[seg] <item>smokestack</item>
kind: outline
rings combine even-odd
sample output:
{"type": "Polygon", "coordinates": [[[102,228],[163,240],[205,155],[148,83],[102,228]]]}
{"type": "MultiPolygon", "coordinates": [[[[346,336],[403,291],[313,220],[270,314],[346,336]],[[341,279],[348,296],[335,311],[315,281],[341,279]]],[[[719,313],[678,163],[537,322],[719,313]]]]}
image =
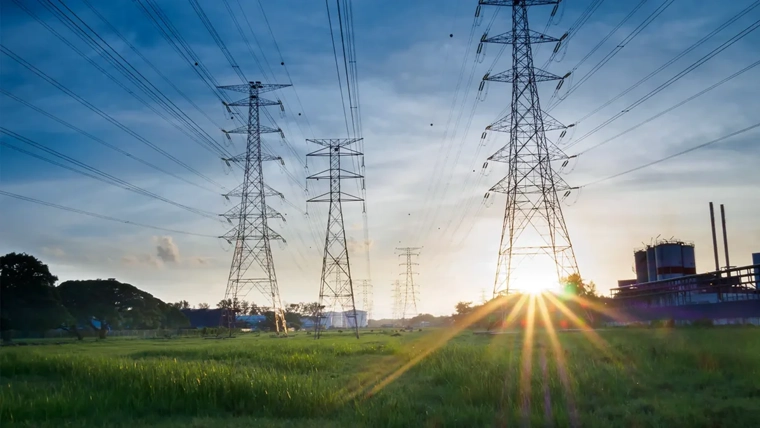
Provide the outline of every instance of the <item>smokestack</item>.
{"type": "Polygon", "coordinates": [[[719,263],[718,246],[716,234],[716,230],[715,223],[713,202],[710,202],[709,205],[712,236],[715,264],[715,271],[719,271],[720,269],[719,263]]]}
{"type": "Polygon", "coordinates": [[[722,226],[724,242],[724,246],[726,262],[726,266],[727,270],[730,266],[729,257],[729,251],[727,238],[725,213],[723,203],[720,206],[722,226]]]}

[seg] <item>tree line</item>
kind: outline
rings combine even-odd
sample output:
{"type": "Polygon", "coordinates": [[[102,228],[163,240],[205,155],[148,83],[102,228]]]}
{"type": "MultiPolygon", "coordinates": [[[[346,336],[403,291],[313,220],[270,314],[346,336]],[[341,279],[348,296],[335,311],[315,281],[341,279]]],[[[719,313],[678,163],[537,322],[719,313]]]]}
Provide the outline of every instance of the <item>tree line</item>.
{"type": "Polygon", "coordinates": [[[42,332],[51,329],[60,328],[81,339],[83,329],[97,330],[99,338],[105,338],[109,329],[153,329],[162,328],[171,329],[189,327],[189,321],[176,305],[171,305],[128,283],[123,283],[112,278],[108,279],[75,280],[65,281],[56,286],[58,277],[50,272],[48,266],[33,256],[25,253],[10,253],[0,257],[0,329],[4,341],[9,341],[13,329],[23,333],[42,332]]]}
{"type": "MultiPolygon", "coordinates": [[[[33,333],[42,333],[51,329],[61,329],[80,339],[84,330],[96,331],[99,338],[106,338],[109,330],[177,329],[190,327],[190,322],[182,311],[195,308],[186,299],[169,304],[130,284],[112,279],[98,279],[65,281],[56,286],[59,277],[51,273],[47,265],[32,255],[21,253],[10,253],[0,257],[0,329],[3,341],[9,341],[14,330],[26,335],[33,333]]],[[[236,314],[235,328],[255,327],[266,330],[275,328],[275,318],[273,309],[244,300],[223,299],[216,304],[216,308],[236,314]],[[264,317],[254,324],[242,316],[259,315],[264,317]]],[[[285,319],[289,327],[300,329],[304,319],[315,319],[320,307],[317,302],[301,303],[285,305],[285,319]]],[[[211,309],[209,303],[199,303],[196,309],[211,309]]]]}

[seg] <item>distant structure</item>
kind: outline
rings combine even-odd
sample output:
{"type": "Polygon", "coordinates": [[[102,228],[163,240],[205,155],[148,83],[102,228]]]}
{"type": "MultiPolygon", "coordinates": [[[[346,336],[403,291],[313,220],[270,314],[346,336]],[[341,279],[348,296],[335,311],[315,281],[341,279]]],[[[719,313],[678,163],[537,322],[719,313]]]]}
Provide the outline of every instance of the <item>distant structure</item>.
{"type": "Polygon", "coordinates": [[[395,280],[393,283],[392,295],[393,303],[393,308],[392,317],[395,321],[401,319],[401,315],[403,303],[403,295],[401,289],[401,285],[399,280],[395,280]]]}
{"type": "MultiPolygon", "coordinates": [[[[353,284],[343,218],[342,202],[363,202],[362,198],[344,193],[341,188],[341,181],[345,179],[361,179],[362,175],[346,170],[341,164],[341,157],[362,157],[362,153],[350,147],[362,139],[307,139],[323,148],[307,154],[307,157],[327,157],[329,161],[329,168],[306,178],[312,180],[328,180],[329,190],[325,193],[308,200],[307,202],[316,202],[329,203],[329,207],[322,272],[320,284],[318,319],[322,319],[324,309],[331,311],[341,309],[348,312],[353,321],[349,324],[359,338],[359,325],[356,321],[356,309],[353,284]]],[[[315,340],[321,336],[322,323],[315,323],[315,340]]]]}
{"type": "MultiPolygon", "coordinates": [[[[345,329],[363,328],[367,327],[369,318],[366,311],[356,310],[354,315],[354,311],[335,312],[335,311],[324,312],[321,314],[319,326],[320,330],[335,329],[345,329]]],[[[301,320],[303,328],[312,328],[316,329],[316,323],[311,319],[305,318],[301,320]]]]}
{"type": "Polygon", "coordinates": [[[228,312],[222,309],[192,309],[189,308],[180,310],[186,317],[189,320],[191,328],[214,328],[228,325],[226,317],[228,312]]]}
{"type": "Polygon", "coordinates": [[[402,302],[400,314],[400,319],[405,321],[408,315],[414,316],[417,315],[417,311],[418,291],[414,282],[414,276],[419,274],[413,268],[419,264],[412,261],[412,257],[420,256],[416,251],[422,249],[419,247],[404,247],[395,249],[400,252],[399,257],[403,257],[405,261],[399,265],[405,267],[404,271],[400,275],[405,277],[402,296],[402,302]]]}
{"type": "Polygon", "coordinates": [[[695,248],[693,244],[677,240],[662,240],[654,244],[634,251],[634,260],[637,283],[642,283],[675,278],[696,274],[695,248]]]}
{"type": "Polygon", "coordinates": [[[696,269],[694,245],[676,240],[663,240],[634,252],[636,280],[619,280],[618,287],[611,289],[612,299],[608,304],[616,315],[606,321],[612,324],[620,323],[643,322],[671,319],[679,323],[688,323],[708,318],[715,323],[747,323],[760,324],[760,253],[752,255],[752,265],[741,267],[730,267],[725,217],[725,208],[721,204],[721,215],[726,261],[726,266],[720,268],[713,204],[710,202],[710,214],[716,270],[698,275],[696,269]]]}
{"type": "Polygon", "coordinates": [[[577,263],[562,211],[561,199],[569,195],[572,188],[559,176],[552,163],[569,159],[558,147],[547,139],[546,131],[568,128],[541,110],[537,82],[559,80],[558,88],[571,73],[561,77],[535,67],[533,63],[532,45],[536,43],[556,43],[556,51],[563,41],[529,29],[528,10],[530,6],[558,4],[560,1],[542,0],[480,0],[478,5],[510,6],[512,11],[512,28],[508,32],[493,36],[484,35],[480,43],[512,44],[512,69],[496,74],[487,73],[482,80],[511,83],[512,87],[511,112],[491,125],[485,131],[509,132],[509,142],[486,160],[485,169],[489,161],[507,163],[509,173],[491,188],[484,198],[489,198],[491,192],[506,194],[506,203],[492,297],[509,294],[530,285],[515,283],[514,271],[519,265],[547,262],[538,266],[530,266],[534,270],[545,271],[549,269],[556,272],[558,280],[578,272],[577,263]]]}
{"type": "Polygon", "coordinates": [[[267,224],[270,218],[281,218],[284,222],[284,217],[266,204],[266,196],[280,194],[264,183],[262,161],[278,160],[282,162],[281,158],[267,154],[262,151],[261,133],[278,133],[283,134],[281,130],[262,125],[260,121],[260,107],[278,105],[282,103],[261,98],[260,94],[290,86],[289,84],[263,84],[259,81],[240,85],[222,86],[218,88],[247,94],[244,99],[225,105],[248,107],[247,125],[225,132],[229,139],[229,134],[247,134],[246,151],[238,156],[223,159],[227,164],[238,163],[243,165],[243,182],[233,190],[223,196],[229,200],[231,197],[240,198],[240,202],[222,216],[234,227],[222,238],[235,245],[224,299],[232,301],[231,314],[225,318],[229,327],[235,325],[235,314],[240,313],[239,302],[253,289],[259,291],[267,300],[275,315],[275,324],[277,333],[287,334],[287,328],[281,301],[270,244],[271,240],[285,240],[267,224]]]}
{"type": "Polygon", "coordinates": [[[367,312],[368,319],[372,318],[371,317],[373,302],[373,288],[371,282],[368,280],[362,280],[360,286],[362,297],[362,309],[367,312]]]}

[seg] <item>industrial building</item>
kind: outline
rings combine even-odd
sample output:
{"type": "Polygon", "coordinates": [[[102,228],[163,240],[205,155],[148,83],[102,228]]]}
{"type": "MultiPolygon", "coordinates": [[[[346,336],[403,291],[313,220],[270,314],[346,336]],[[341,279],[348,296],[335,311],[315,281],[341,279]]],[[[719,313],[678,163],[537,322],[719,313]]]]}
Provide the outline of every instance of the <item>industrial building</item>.
{"type": "Polygon", "coordinates": [[[657,241],[650,245],[634,251],[634,267],[636,279],[618,281],[618,287],[611,289],[612,298],[608,304],[608,313],[603,317],[606,324],[627,324],[635,322],[649,322],[659,320],[672,320],[677,323],[688,323],[698,320],[709,319],[718,324],[731,323],[745,323],[760,324],[760,293],[758,289],[760,282],[760,253],[752,254],[752,265],[738,267],[730,266],[724,207],[720,205],[726,265],[720,266],[712,202],[710,204],[715,270],[697,275],[695,244],[673,239],[657,241]]]}
{"type": "MultiPolygon", "coordinates": [[[[339,328],[353,328],[357,323],[359,328],[363,328],[368,326],[367,312],[362,310],[356,310],[354,315],[354,311],[334,312],[326,312],[322,314],[320,325],[322,329],[339,328]]],[[[307,318],[302,319],[302,328],[314,328],[314,322],[307,318]]]]}

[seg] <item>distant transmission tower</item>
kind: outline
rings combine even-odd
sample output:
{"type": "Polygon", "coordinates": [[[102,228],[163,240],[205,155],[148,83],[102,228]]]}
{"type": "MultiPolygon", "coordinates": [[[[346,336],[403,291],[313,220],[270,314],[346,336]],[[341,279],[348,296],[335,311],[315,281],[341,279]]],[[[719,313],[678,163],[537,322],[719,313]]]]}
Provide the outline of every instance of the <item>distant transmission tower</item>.
{"type": "Polygon", "coordinates": [[[315,327],[315,338],[320,338],[322,327],[323,309],[334,311],[340,308],[344,315],[340,318],[349,320],[345,327],[354,329],[357,339],[359,334],[354,295],[343,217],[342,202],[362,202],[362,198],[347,194],[341,190],[341,179],[362,179],[361,175],[342,169],[341,158],[348,156],[359,156],[363,154],[349,147],[363,139],[331,139],[313,140],[308,141],[324,147],[307,155],[307,157],[329,157],[329,169],[307,177],[313,180],[325,179],[329,181],[329,191],[325,193],[308,200],[307,202],[329,202],[329,209],[319,299],[319,310],[315,327]]]}
{"type": "Polygon", "coordinates": [[[414,275],[419,274],[413,271],[413,266],[420,265],[412,261],[412,256],[419,256],[419,253],[415,251],[422,249],[419,247],[404,247],[395,249],[401,252],[398,257],[405,257],[405,262],[400,264],[400,266],[405,266],[405,271],[399,274],[405,276],[404,287],[404,291],[402,294],[403,301],[401,315],[401,319],[405,320],[407,316],[412,314],[417,315],[417,303],[418,297],[417,290],[414,283],[414,275]]]}
{"type": "MultiPolygon", "coordinates": [[[[509,143],[487,159],[491,161],[508,163],[509,174],[488,191],[506,194],[507,198],[502,230],[493,295],[507,294],[521,288],[512,273],[521,264],[533,264],[535,256],[548,256],[552,261],[558,278],[578,272],[577,264],[563,215],[559,194],[566,198],[572,188],[552,169],[552,161],[568,159],[566,155],[546,138],[545,131],[567,128],[541,110],[536,82],[565,79],[533,66],[532,43],[560,42],[560,40],[528,29],[528,6],[558,4],[558,1],[542,0],[479,0],[481,5],[512,6],[512,31],[491,37],[483,36],[482,43],[512,44],[512,69],[498,74],[484,76],[484,80],[512,83],[511,113],[485,129],[510,133],[509,143]]],[[[534,276],[543,270],[532,266],[534,276]]]]}
{"type": "Polygon", "coordinates": [[[275,326],[277,333],[288,334],[280,297],[270,244],[271,240],[285,240],[268,226],[268,218],[279,218],[284,220],[283,216],[266,204],[265,197],[272,194],[279,194],[264,183],[262,162],[269,160],[281,160],[281,158],[262,153],[261,133],[282,133],[281,130],[261,125],[259,113],[262,106],[278,105],[281,103],[260,98],[259,94],[290,86],[289,84],[263,84],[259,81],[241,85],[221,86],[219,88],[247,94],[246,98],[228,105],[235,106],[248,107],[248,124],[225,133],[247,134],[247,143],[245,153],[223,160],[228,163],[242,163],[244,167],[243,182],[232,191],[224,195],[227,200],[231,197],[239,197],[241,202],[223,215],[231,224],[238,223],[223,238],[235,245],[225,296],[225,300],[231,300],[232,306],[228,311],[226,318],[229,327],[234,326],[235,315],[239,310],[240,299],[244,297],[253,289],[260,291],[267,299],[275,315],[275,326]]]}
{"type": "Polygon", "coordinates": [[[366,313],[366,318],[368,322],[371,317],[373,302],[373,288],[371,282],[368,280],[362,280],[360,286],[362,297],[362,308],[366,313]]]}
{"type": "Polygon", "coordinates": [[[401,320],[401,315],[403,303],[403,295],[401,289],[401,285],[399,280],[395,280],[393,283],[393,291],[392,295],[393,301],[393,314],[392,316],[393,320],[401,320]]]}

